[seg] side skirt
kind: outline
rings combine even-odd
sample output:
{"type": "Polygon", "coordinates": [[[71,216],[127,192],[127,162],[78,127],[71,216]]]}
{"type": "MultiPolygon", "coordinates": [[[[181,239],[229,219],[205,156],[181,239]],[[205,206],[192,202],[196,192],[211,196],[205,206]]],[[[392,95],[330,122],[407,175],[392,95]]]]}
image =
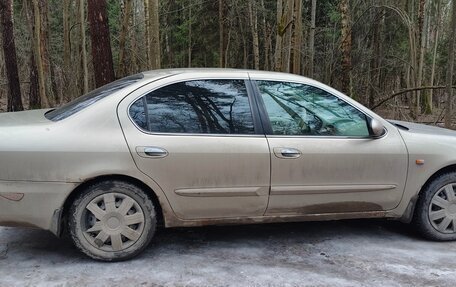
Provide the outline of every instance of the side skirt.
{"type": "Polygon", "coordinates": [[[165,219],[165,227],[169,228],[172,227],[194,227],[214,225],[240,225],[251,224],[272,223],[318,221],[326,221],[352,219],[373,218],[384,218],[388,217],[386,211],[372,211],[370,212],[342,213],[312,214],[304,215],[279,215],[269,216],[247,217],[242,217],[211,219],[184,220],[168,218],[165,219]]]}

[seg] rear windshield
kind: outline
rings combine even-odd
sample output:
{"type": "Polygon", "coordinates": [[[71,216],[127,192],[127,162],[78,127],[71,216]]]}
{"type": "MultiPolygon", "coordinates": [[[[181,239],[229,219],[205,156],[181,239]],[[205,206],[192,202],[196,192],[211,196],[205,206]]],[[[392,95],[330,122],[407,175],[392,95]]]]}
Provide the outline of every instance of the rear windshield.
{"type": "Polygon", "coordinates": [[[56,109],[50,111],[45,114],[46,118],[53,121],[59,121],[64,119],[80,111],[104,98],[116,92],[125,88],[130,85],[135,83],[143,78],[143,74],[137,74],[130,76],[126,77],[113,82],[94,90],[56,109]]]}

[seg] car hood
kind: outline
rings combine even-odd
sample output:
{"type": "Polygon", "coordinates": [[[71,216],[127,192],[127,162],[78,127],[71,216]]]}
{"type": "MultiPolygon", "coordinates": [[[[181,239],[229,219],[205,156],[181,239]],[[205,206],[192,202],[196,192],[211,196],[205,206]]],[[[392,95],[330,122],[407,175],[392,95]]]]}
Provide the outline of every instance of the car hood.
{"type": "Polygon", "coordinates": [[[406,130],[411,133],[417,134],[432,135],[451,136],[456,137],[456,131],[451,130],[443,128],[432,126],[421,124],[413,123],[402,121],[393,120],[389,120],[389,122],[393,124],[401,130],[406,130]]]}
{"type": "Polygon", "coordinates": [[[45,117],[45,113],[51,109],[41,109],[39,110],[34,110],[18,112],[14,112],[0,113],[0,127],[11,127],[29,125],[48,123],[51,122],[45,117]]]}

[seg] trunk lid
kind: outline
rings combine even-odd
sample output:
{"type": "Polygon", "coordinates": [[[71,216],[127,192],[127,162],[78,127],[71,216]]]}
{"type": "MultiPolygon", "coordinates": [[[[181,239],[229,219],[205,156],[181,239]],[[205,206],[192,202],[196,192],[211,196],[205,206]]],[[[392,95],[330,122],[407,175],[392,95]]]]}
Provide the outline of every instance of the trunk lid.
{"type": "Polygon", "coordinates": [[[51,109],[41,109],[39,110],[32,110],[28,111],[14,112],[0,113],[0,127],[12,127],[19,126],[32,125],[48,123],[52,122],[45,118],[45,113],[51,109]]]}

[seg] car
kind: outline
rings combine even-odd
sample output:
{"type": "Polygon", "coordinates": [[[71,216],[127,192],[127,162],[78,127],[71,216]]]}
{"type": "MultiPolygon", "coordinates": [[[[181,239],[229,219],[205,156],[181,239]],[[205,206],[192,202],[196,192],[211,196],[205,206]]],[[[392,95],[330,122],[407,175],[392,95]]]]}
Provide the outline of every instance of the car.
{"type": "Polygon", "coordinates": [[[158,227],[191,227],[207,225],[244,224],[371,218],[386,218],[414,224],[425,237],[439,241],[456,240],[456,132],[441,128],[384,119],[347,96],[328,86],[308,78],[284,73],[229,69],[170,69],[149,71],[121,79],[93,91],[59,108],[0,114],[0,225],[34,227],[48,230],[59,236],[67,230],[77,248],[92,258],[104,261],[127,260],[141,253],[151,241],[158,227]]]}

